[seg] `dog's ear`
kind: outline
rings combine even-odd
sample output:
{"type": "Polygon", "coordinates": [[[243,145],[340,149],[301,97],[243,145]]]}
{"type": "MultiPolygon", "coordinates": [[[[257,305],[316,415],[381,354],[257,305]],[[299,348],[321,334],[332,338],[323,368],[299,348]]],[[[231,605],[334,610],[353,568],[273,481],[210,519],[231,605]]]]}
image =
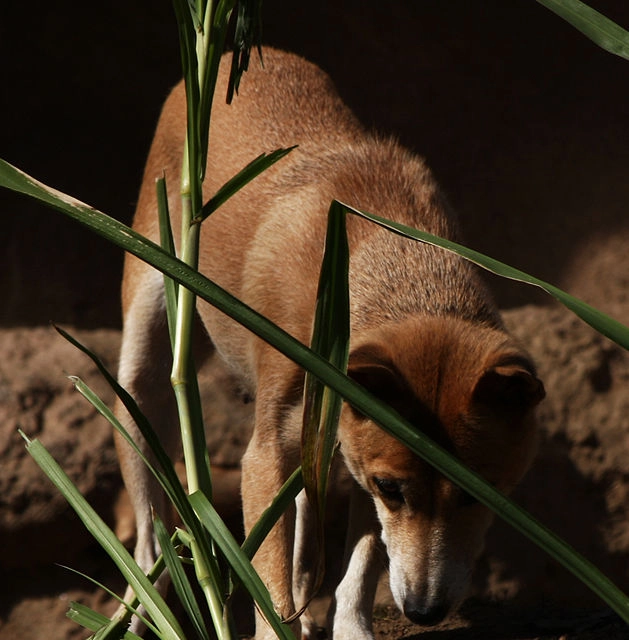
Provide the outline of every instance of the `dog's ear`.
{"type": "Polygon", "coordinates": [[[523,358],[515,358],[497,364],[486,370],[479,379],[474,389],[472,399],[474,403],[498,410],[519,413],[523,413],[537,405],[545,396],[545,392],[543,384],[537,377],[531,364],[523,358]]]}
{"type": "Polygon", "coordinates": [[[357,349],[350,354],[349,359],[347,375],[375,396],[398,410],[405,406],[411,392],[403,377],[380,345],[365,345],[357,349]]]}

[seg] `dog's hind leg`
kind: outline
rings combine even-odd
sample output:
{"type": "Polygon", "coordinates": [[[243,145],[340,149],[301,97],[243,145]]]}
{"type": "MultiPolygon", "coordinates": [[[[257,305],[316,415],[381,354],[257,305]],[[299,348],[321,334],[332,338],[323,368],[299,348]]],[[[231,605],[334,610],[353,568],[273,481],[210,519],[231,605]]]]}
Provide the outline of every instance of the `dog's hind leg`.
{"type": "MultiPolygon", "coordinates": [[[[155,270],[144,267],[133,272],[136,281],[133,296],[126,304],[118,377],[120,383],[135,399],[141,410],[148,419],[167,452],[172,455],[176,449],[178,431],[175,420],[176,416],[173,395],[170,386],[170,373],[172,362],[163,298],[163,276],[155,270]]],[[[168,526],[172,519],[171,511],[167,507],[162,489],[147,467],[124,439],[116,432],[115,438],[122,474],[135,512],[137,533],[135,559],[145,573],[152,567],[159,553],[153,530],[153,509],[168,526]]],[[[137,445],[148,459],[154,462],[154,458],[138,428],[119,399],[116,406],[116,415],[137,445]]],[[[162,593],[166,590],[167,580],[166,575],[156,584],[162,593]]],[[[132,595],[128,591],[127,599],[132,595]]]]}
{"type": "MultiPolygon", "coordinates": [[[[259,370],[266,373],[259,376],[256,393],[255,420],[254,432],[242,460],[242,498],[245,529],[248,533],[275,497],[284,483],[299,464],[299,439],[301,419],[301,409],[299,402],[303,375],[297,366],[263,343],[257,343],[259,370]]],[[[278,614],[285,619],[295,614],[292,586],[293,553],[295,534],[295,508],[291,507],[281,516],[254,556],[253,564],[266,585],[278,614]]],[[[261,614],[256,610],[256,640],[270,640],[277,637],[261,614]]],[[[299,638],[300,626],[298,621],[290,625],[293,631],[299,638]]]]}
{"type": "Polygon", "coordinates": [[[379,557],[382,553],[379,529],[371,497],[357,484],[353,482],[350,499],[350,510],[345,555],[345,573],[335,592],[335,600],[331,609],[331,627],[333,640],[373,640],[372,615],[374,601],[378,580],[382,569],[379,557]]]}

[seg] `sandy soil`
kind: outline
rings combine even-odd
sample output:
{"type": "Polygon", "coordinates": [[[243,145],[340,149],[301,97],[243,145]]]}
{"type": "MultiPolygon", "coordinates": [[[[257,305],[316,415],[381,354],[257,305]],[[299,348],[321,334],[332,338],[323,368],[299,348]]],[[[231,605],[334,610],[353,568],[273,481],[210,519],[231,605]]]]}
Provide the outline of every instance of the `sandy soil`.
{"type": "MultiPolygon", "coordinates": [[[[126,541],[132,544],[133,522],[120,481],[108,426],[74,390],[64,373],[78,375],[110,401],[111,395],[87,358],[49,328],[0,330],[0,378],[3,390],[0,419],[0,539],[5,590],[0,606],[0,640],[39,638],[46,628],[54,638],[80,638],[83,634],[63,616],[70,600],[78,600],[107,613],[112,611],[112,601],[58,564],[68,565],[118,590],[123,588],[116,573],[27,454],[16,428],[40,439],[58,459],[83,492],[126,541]]],[[[629,530],[626,506],[629,493],[629,396],[629,354],[600,337],[563,309],[528,306],[504,314],[513,332],[529,344],[549,393],[540,410],[542,428],[540,452],[535,465],[515,495],[521,504],[587,556],[623,588],[628,588],[629,530]]],[[[422,634],[421,638],[626,638],[629,634],[589,591],[526,540],[500,522],[495,524],[489,535],[487,551],[479,564],[472,597],[453,621],[422,634]]],[[[249,431],[250,406],[242,405],[232,394],[229,379],[214,359],[202,374],[207,403],[212,406],[209,444],[216,471],[219,509],[238,531],[238,460],[249,431]]],[[[377,638],[414,638],[420,631],[397,613],[383,584],[376,616],[377,638]]],[[[76,331],[78,337],[113,365],[120,335],[116,330],[76,331]]]]}

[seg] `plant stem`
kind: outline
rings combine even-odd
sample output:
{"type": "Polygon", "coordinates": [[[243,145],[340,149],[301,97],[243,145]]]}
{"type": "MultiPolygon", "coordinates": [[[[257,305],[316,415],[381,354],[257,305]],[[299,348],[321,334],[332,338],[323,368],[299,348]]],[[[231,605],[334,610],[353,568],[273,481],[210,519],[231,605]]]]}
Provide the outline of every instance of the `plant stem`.
{"type": "MultiPolygon", "coordinates": [[[[208,142],[205,118],[209,118],[209,110],[203,106],[211,103],[213,87],[206,79],[210,56],[216,53],[211,46],[214,9],[212,1],[197,0],[195,8],[188,6],[192,18],[186,38],[188,45],[196,38],[193,57],[185,71],[188,108],[187,134],[182,164],[181,191],[181,236],[180,257],[183,262],[196,270],[198,265],[203,188],[208,142]]],[[[189,493],[201,492],[209,499],[211,495],[211,481],[197,380],[191,355],[193,322],[196,304],[196,295],[184,287],[179,287],[173,347],[173,364],[171,380],[178,407],[188,489],[189,493]]],[[[222,580],[215,552],[208,549],[210,556],[203,552],[198,542],[192,536],[190,545],[197,579],[205,596],[218,640],[228,640],[237,637],[232,615],[226,603],[222,580]]]]}
{"type": "Polygon", "coordinates": [[[207,566],[201,561],[202,555],[195,539],[191,539],[190,544],[197,580],[206,598],[218,640],[228,640],[233,637],[229,622],[231,616],[225,616],[224,603],[221,597],[220,592],[215,580],[207,566]]]}
{"type": "MultiPolygon", "coordinates": [[[[196,298],[192,292],[184,287],[179,287],[174,347],[173,352],[173,367],[171,375],[171,381],[176,397],[181,429],[188,487],[188,491],[192,493],[201,488],[199,459],[192,431],[196,428],[192,421],[189,373],[190,369],[192,323],[195,310],[196,298]]],[[[181,257],[184,262],[195,269],[198,261],[198,247],[199,225],[191,224],[192,214],[190,193],[188,188],[190,176],[184,174],[182,190],[182,238],[181,257]]]]}

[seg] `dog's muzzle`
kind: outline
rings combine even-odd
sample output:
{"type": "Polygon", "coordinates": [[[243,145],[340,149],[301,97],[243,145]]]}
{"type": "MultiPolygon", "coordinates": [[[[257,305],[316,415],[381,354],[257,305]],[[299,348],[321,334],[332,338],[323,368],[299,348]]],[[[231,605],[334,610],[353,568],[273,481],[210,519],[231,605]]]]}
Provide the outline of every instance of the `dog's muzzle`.
{"type": "Polygon", "coordinates": [[[446,617],[450,609],[449,605],[439,603],[428,605],[410,602],[405,602],[403,611],[406,617],[414,623],[419,625],[428,626],[436,625],[446,617]]]}

